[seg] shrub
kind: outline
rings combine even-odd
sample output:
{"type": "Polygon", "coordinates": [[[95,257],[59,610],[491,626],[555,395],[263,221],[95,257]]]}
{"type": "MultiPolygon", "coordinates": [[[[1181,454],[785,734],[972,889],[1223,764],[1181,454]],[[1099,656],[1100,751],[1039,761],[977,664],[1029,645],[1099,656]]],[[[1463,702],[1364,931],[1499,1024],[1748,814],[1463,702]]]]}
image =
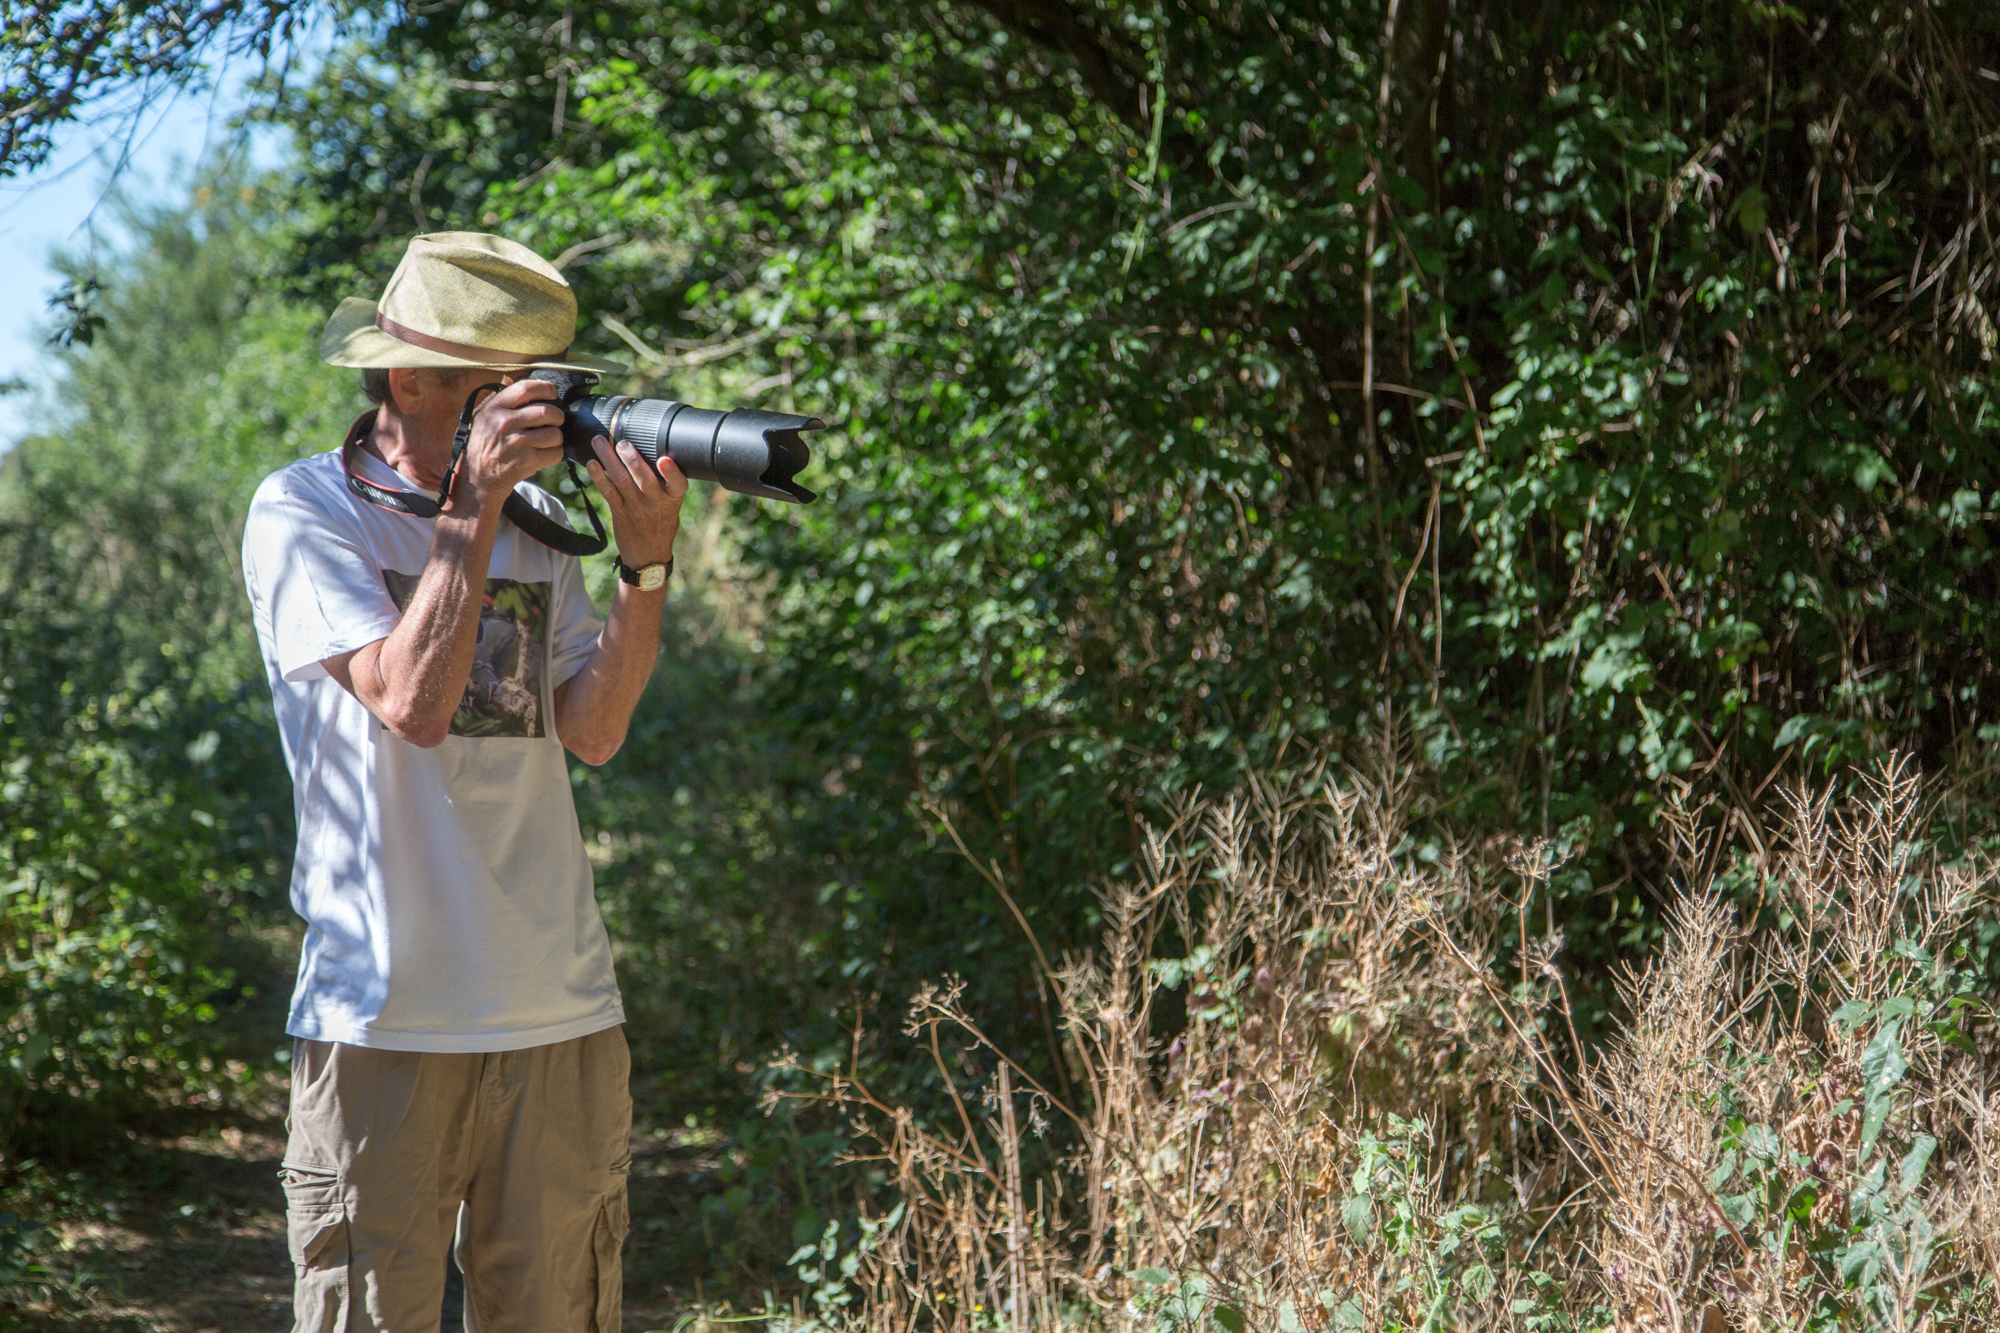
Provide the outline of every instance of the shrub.
{"type": "MultiPolygon", "coordinates": [[[[1660,952],[1623,979],[1621,1028],[1597,1051],[1575,1041],[1558,933],[1530,937],[1520,905],[1560,858],[1547,844],[1447,847],[1410,838],[1405,790],[1357,775],[1284,790],[1263,786],[1194,805],[1147,839],[1139,876],[1107,893],[1104,944],[1054,973],[1078,1100],[1068,1103],[987,1039],[956,981],[918,993],[906,1032],[938,1062],[957,1114],[935,1126],[877,1097],[855,1072],[821,1074],[811,1099],[849,1114],[894,1187],[894,1206],[793,1256],[816,1304],[778,1321],[799,1328],[1431,1329],[1770,1328],[1991,1327],[2000,1244],[2000,1123],[1987,1103],[1994,1066],[1990,1010],[1973,994],[1963,929],[1995,877],[1990,865],[1945,864],[1925,847],[1921,786],[1907,764],[1892,764],[1848,793],[1794,794],[1764,833],[1765,859],[1740,858],[1687,887],[1660,952]]],[[[1678,855],[1691,874],[1718,859],[1695,814],[1682,811],[1678,855]]]]}
{"type": "Polygon", "coordinates": [[[0,465],[0,1027],[0,1147],[38,1103],[38,1129],[68,1133],[81,1111],[116,1116],[175,1102],[217,1100],[279,1045],[279,1022],[259,1012],[255,1037],[226,1020],[283,991],[284,895],[292,836],[289,794],[236,559],[250,490],[262,473],[338,436],[353,389],[334,373],[300,374],[315,315],[264,295],[270,217],[251,182],[217,173],[201,178],[194,207],[127,217],[134,246],[104,263],[95,337],[65,351],[48,427],[0,465]]]}

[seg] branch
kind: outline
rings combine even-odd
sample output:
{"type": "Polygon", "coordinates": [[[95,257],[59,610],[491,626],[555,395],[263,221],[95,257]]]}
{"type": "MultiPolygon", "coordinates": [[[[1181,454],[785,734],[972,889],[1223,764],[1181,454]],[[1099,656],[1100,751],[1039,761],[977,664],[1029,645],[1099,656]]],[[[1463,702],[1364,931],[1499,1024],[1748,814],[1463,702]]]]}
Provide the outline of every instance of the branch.
{"type": "Polygon", "coordinates": [[[229,49],[269,55],[274,39],[288,38],[308,0],[221,0],[205,7],[179,0],[133,5],[107,0],[89,0],[78,6],[9,3],[0,8],[0,28],[7,36],[0,48],[0,178],[15,175],[43,164],[52,148],[55,127],[76,120],[83,106],[125,89],[135,90],[140,111],[163,91],[177,89],[199,74],[204,56],[215,39],[228,38],[229,49]]]}
{"type": "Polygon", "coordinates": [[[1086,24],[1065,0],[976,0],[976,4],[1013,32],[1070,58],[1090,93],[1142,137],[1150,132],[1140,108],[1140,77],[1131,51],[1116,49],[1108,37],[1086,24]]]}

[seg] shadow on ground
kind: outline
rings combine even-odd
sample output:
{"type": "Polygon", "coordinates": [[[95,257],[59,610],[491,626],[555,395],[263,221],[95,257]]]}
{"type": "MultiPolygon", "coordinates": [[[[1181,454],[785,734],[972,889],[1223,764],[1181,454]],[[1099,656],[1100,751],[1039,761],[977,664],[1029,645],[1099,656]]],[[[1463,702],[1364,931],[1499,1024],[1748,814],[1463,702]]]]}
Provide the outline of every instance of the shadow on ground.
{"type": "Polygon", "coordinates": [[[48,1271],[41,1281],[18,1286],[0,1306],[25,1331],[88,1329],[112,1333],[195,1333],[199,1330],[279,1330],[289,1327],[289,1263],[285,1248],[281,1195],[275,1175],[282,1149],[281,1126],[265,1120],[218,1120],[176,1136],[111,1133],[95,1151],[54,1164],[31,1160],[17,1164],[10,1202],[15,1212],[49,1230],[40,1255],[48,1271]]]}
{"type": "MultiPolygon", "coordinates": [[[[282,1193],[276,1175],[283,1149],[282,1119],[223,1114],[176,1128],[185,1132],[149,1135],[111,1130],[95,1148],[68,1151],[60,1161],[29,1159],[10,1166],[11,1181],[0,1204],[45,1231],[36,1251],[47,1271],[0,1293],[0,1333],[282,1333],[290,1327],[291,1268],[286,1250],[282,1193]]],[[[626,1248],[625,1333],[669,1329],[702,1293],[688,1274],[700,1271],[706,1253],[698,1199],[716,1187],[715,1135],[641,1128],[634,1138],[630,1236],[626,1248]]],[[[447,1292],[444,1329],[458,1329],[462,1298],[454,1281],[447,1292]]]]}

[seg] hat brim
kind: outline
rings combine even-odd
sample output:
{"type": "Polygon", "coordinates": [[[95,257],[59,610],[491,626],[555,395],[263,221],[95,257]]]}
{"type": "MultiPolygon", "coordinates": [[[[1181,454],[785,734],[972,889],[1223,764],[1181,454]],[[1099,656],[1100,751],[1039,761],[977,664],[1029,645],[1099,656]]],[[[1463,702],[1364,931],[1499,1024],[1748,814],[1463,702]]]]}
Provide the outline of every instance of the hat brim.
{"type": "Polygon", "coordinates": [[[323,362],[337,367],[361,369],[428,368],[474,368],[498,370],[549,368],[586,371],[602,374],[626,374],[630,368],[625,364],[570,351],[557,359],[528,362],[483,362],[458,357],[409,344],[384,332],[374,322],[378,304],[362,298],[344,298],[329,319],[322,334],[320,353],[323,362]]]}

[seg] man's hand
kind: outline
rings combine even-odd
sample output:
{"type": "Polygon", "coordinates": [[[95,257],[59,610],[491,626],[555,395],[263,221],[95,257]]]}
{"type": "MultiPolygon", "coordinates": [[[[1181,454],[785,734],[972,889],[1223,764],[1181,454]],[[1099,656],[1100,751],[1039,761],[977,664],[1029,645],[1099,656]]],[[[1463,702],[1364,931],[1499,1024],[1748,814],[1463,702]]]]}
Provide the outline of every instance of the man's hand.
{"type": "Polygon", "coordinates": [[[670,559],[677,534],[679,515],[689,481],[664,453],[654,467],[629,442],[614,447],[601,434],[592,441],[597,458],[587,467],[593,482],[610,507],[619,556],[629,567],[638,568],[670,559]]]}
{"type": "Polygon", "coordinates": [[[454,484],[455,492],[475,499],[481,507],[504,500],[517,483],[562,460],[562,409],[553,401],[558,397],[555,386],[542,380],[521,379],[495,392],[475,412],[460,477],[454,484]]]}

